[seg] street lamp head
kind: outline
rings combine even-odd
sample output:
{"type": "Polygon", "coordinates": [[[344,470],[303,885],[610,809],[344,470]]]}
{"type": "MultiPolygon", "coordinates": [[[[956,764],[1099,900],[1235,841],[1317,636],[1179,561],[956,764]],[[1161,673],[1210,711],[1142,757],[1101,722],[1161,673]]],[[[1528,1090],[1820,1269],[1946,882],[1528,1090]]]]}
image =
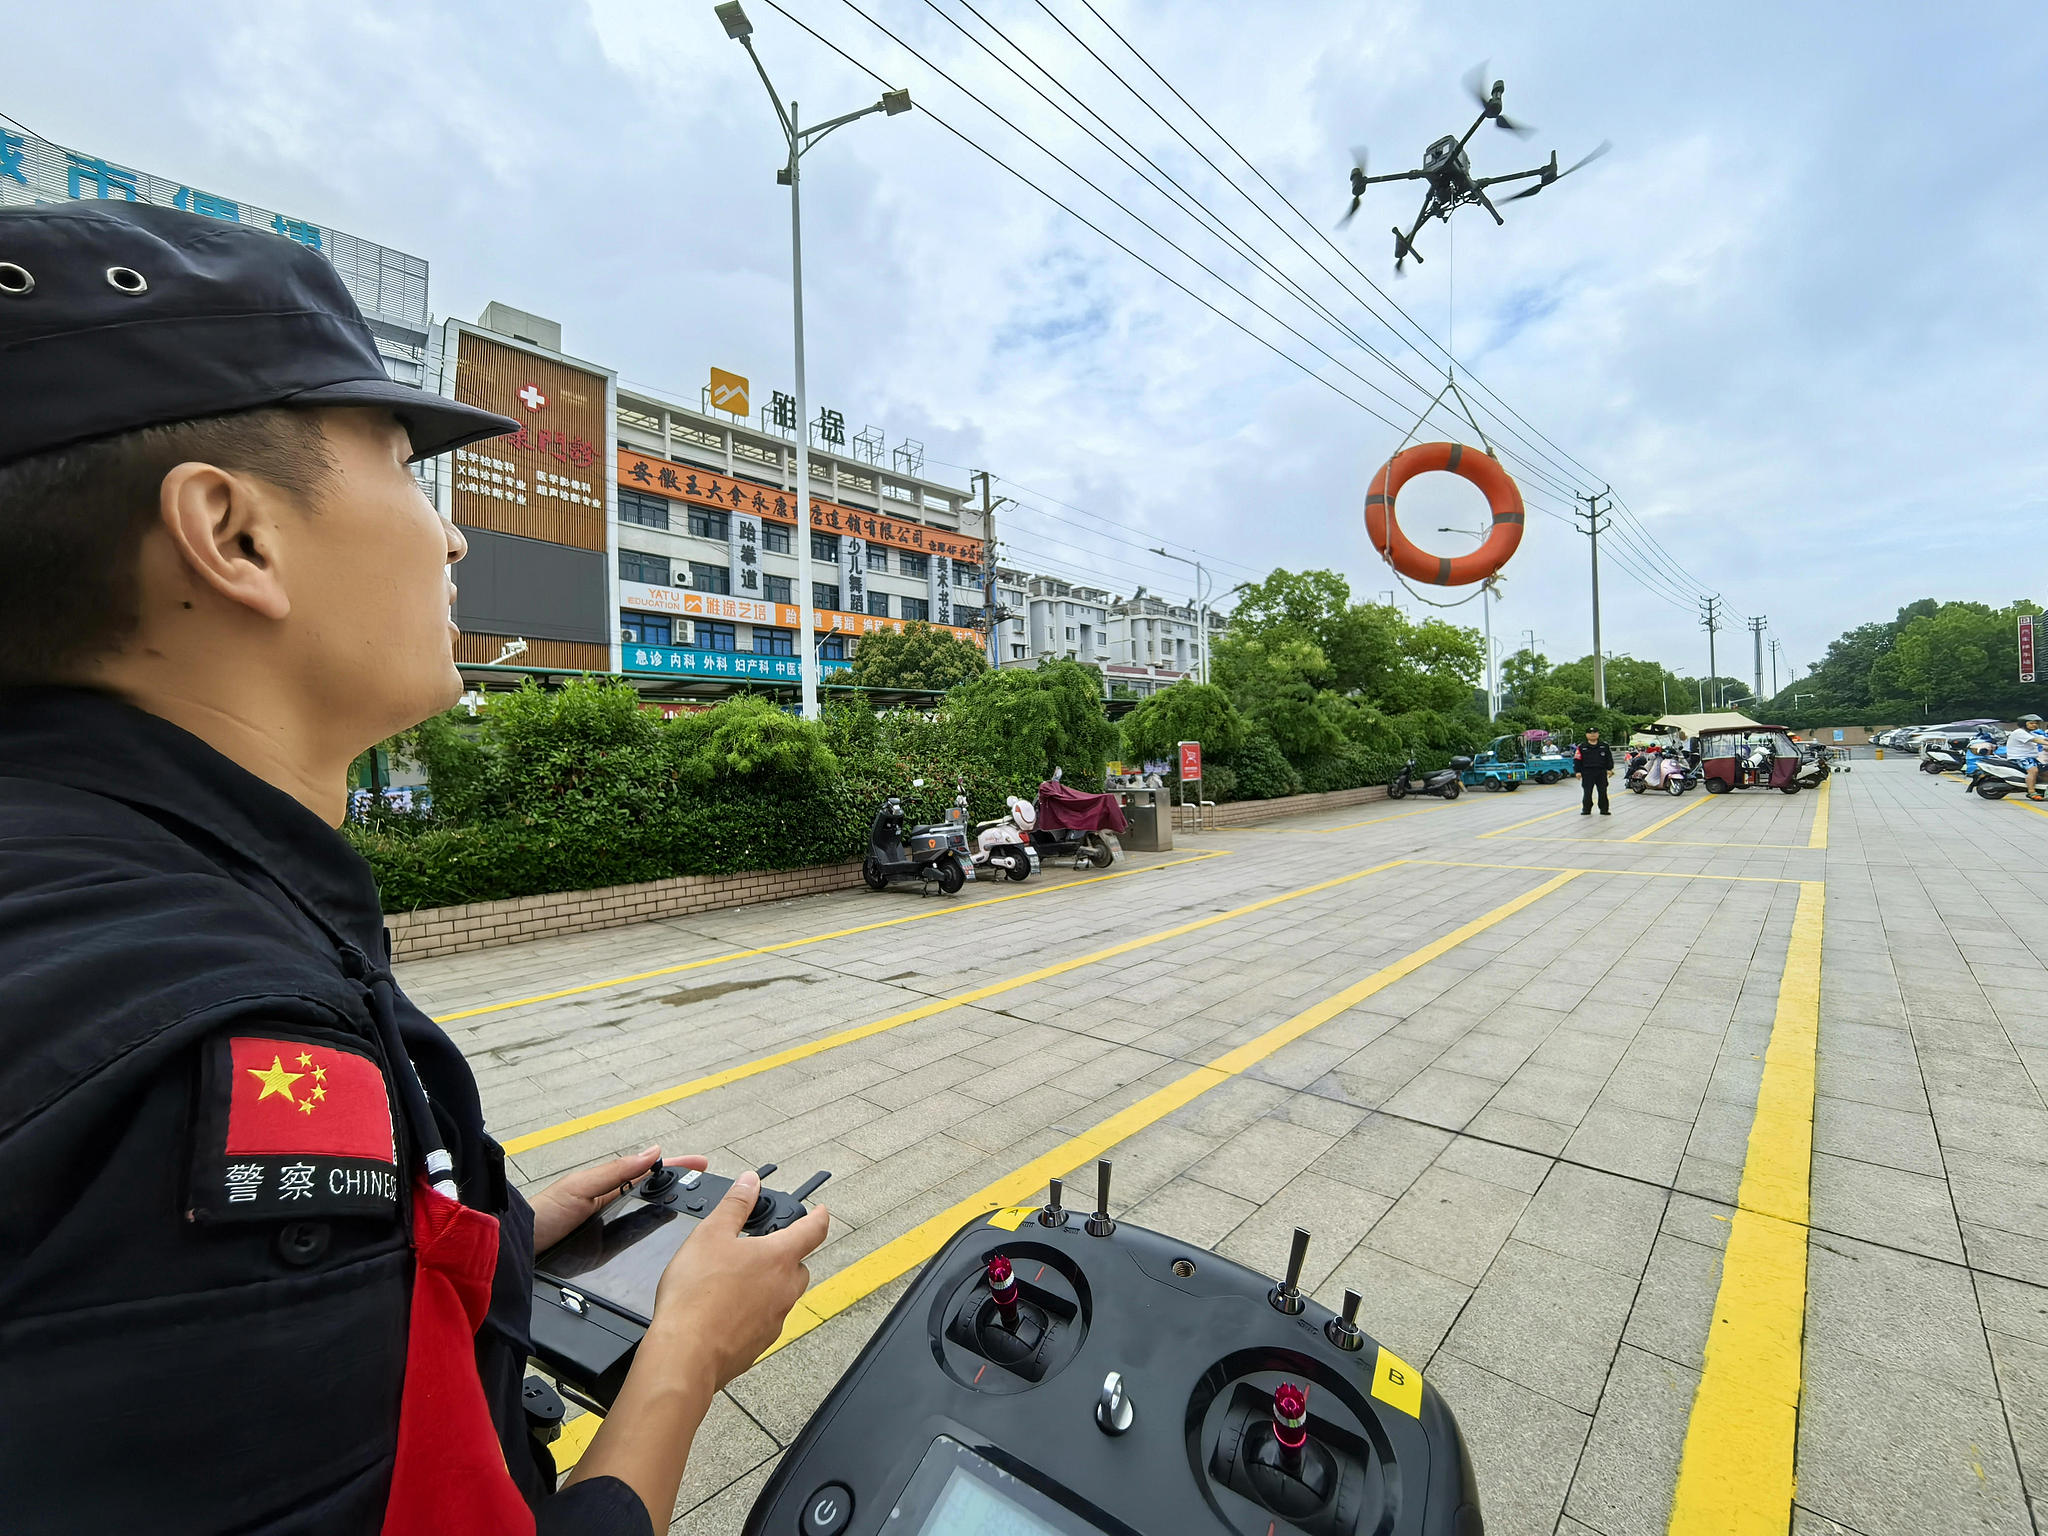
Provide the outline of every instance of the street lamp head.
{"type": "Polygon", "coordinates": [[[911,110],[912,104],[907,87],[885,91],[880,100],[880,104],[886,115],[898,115],[911,110]]]}
{"type": "Polygon", "coordinates": [[[715,6],[715,13],[730,39],[743,42],[750,37],[753,27],[738,0],[727,0],[715,6]]]}

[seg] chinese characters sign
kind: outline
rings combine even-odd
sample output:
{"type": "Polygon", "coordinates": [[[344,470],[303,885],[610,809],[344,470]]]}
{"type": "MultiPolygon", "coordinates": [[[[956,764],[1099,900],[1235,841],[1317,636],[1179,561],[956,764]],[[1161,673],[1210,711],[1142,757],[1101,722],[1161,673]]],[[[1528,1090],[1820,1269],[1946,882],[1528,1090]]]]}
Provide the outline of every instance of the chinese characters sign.
{"type": "MultiPolygon", "coordinates": [[[[626,672],[702,676],[734,680],[756,679],[792,683],[800,682],[800,659],[794,656],[766,656],[734,651],[721,651],[629,644],[622,648],[622,667],[626,672]]],[[[826,658],[819,665],[828,674],[848,667],[848,661],[826,658]]]]}
{"type": "Polygon", "coordinates": [[[36,136],[0,128],[0,207],[22,207],[78,200],[152,204],[270,231],[327,256],[365,315],[401,333],[406,345],[424,345],[429,320],[426,261],[321,225],[171,181],[51,143],[36,136]]]}
{"type": "Polygon", "coordinates": [[[929,561],[929,594],[930,616],[933,623],[951,627],[953,620],[951,560],[943,557],[936,557],[929,561]]]}
{"type": "Polygon", "coordinates": [[[1200,741],[1183,741],[1178,743],[1179,775],[1182,782],[1202,780],[1202,750],[1200,741]]]}
{"type": "Polygon", "coordinates": [[[841,576],[842,598],[848,611],[864,612],[867,606],[866,577],[866,543],[862,538],[846,537],[841,541],[841,576]]]}
{"type": "MultiPolygon", "coordinates": [[[[801,624],[798,606],[626,581],[619,582],[619,603],[624,610],[662,615],[723,620],[795,630],[801,624]]],[[[902,629],[904,621],[862,613],[814,609],[815,630],[856,636],[902,629]]],[[[958,638],[972,642],[977,638],[971,629],[955,627],[950,631],[958,638]]]]}
{"type": "Polygon", "coordinates": [[[2018,621],[2019,680],[2023,683],[2032,683],[2036,682],[2035,649],[2036,619],[2031,615],[2020,615],[2018,621]]]}
{"type": "MultiPolygon", "coordinates": [[[[732,511],[746,511],[771,521],[794,525],[796,500],[792,493],[622,449],[617,454],[619,485],[659,495],[732,511]]],[[[813,497],[811,504],[811,529],[975,564],[982,560],[982,541],[943,529],[839,505],[813,497]]]]}
{"type": "Polygon", "coordinates": [[[761,518],[752,512],[733,512],[728,516],[729,564],[733,592],[745,598],[759,598],[764,595],[763,574],[761,564],[761,518]]]}
{"type": "Polygon", "coordinates": [[[519,420],[517,431],[458,451],[452,481],[451,517],[459,524],[594,550],[606,549],[606,383],[604,377],[464,331],[458,335],[456,399],[519,420]]]}

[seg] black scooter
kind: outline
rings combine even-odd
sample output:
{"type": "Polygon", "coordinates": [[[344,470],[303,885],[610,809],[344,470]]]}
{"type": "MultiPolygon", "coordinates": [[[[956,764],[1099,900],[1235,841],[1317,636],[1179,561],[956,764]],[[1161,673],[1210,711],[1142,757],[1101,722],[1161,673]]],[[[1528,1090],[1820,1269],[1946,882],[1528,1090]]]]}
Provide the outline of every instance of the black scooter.
{"type": "Polygon", "coordinates": [[[1470,768],[1473,760],[1469,755],[1451,758],[1446,768],[1418,776],[1415,758],[1411,757],[1387,787],[1388,798],[1399,800],[1411,794],[1435,795],[1448,800],[1456,800],[1462,791],[1461,775],[1464,770],[1470,768]]]}
{"type": "MultiPolygon", "coordinates": [[[[916,878],[924,888],[935,881],[942,894],[953,895],[975,876],[966,825],[957,821],[911,827],[905,835],[905,815],[899,799],[891,795],[878,810],[871,825],[870,849],[862,865],[862,879],[871,890],[882,891],[894,880],[916,878]]],[[[913,787],[922,787],[923,780],[916,780],[913,787]]]]}

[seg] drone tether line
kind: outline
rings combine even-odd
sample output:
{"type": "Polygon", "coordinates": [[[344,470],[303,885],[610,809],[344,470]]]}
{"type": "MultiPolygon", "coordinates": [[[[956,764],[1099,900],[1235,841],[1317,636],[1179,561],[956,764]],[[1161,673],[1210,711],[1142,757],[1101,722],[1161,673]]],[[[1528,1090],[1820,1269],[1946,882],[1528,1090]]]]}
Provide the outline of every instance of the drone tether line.
{"type": "MultiPolygon", "coordinates": [[[[1388,465],[1405,449],[1447,394],[1452,395],[1490,457],[1498,462],[1499,455],[1484,429],[1477,421],[1456,382],[1454,346],[1455,330],[1455,259],[1454,234],[1447,233],[1447,256],[1449,276],[1449,301],[1447,315],[1446,382],[1406,431],[1388,458],[1388,465]]],[[[1374,547],[1399,585],[1416,601],[1435,608],[1448,610],[1463,606],[1491,591],[1497,599],[1500,595],[1498,571],[1485,577],[1467,597],[1451,602],[1440,602],[1421,595],[1393,563],[1390,550],[1395,519],[1394,502],[1390,496],[1387,507],[1388,548],[1374,547]]],[[[1445,220],[1447,231],[1451,229],[1450,222],[1445,220]]]]}

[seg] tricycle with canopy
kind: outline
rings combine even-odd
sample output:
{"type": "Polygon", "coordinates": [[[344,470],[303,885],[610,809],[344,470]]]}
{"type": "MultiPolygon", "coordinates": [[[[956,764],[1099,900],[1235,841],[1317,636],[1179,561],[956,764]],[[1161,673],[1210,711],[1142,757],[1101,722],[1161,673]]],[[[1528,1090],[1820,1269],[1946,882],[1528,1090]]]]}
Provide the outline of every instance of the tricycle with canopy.
{"type": "Polygon", "coordinates": [[[1747,787],[1774,788],[1788,795],[1797,793],[1801,786],[1798,777],[1801,761],[1800,753],[1784,727],[1751,725],[1703,729],[1698,738],[1704,784],[1709,793],[1720,794],[1747,787]]]}

